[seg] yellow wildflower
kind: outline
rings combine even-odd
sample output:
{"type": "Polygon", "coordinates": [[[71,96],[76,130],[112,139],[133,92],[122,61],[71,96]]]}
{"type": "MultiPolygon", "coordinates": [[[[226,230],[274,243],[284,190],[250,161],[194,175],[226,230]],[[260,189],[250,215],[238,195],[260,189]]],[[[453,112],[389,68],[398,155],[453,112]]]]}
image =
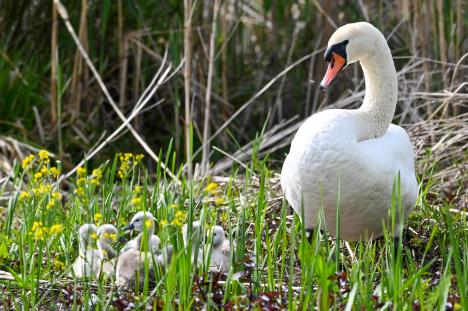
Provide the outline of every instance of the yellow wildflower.
{"type": "Polygon", "coordinates": [[[56,206],[56,202],[53,200],[51,200],[47,203],[46,208],[48,210],[55,207],[56,206]]]}
{"type": "Polygon", "coordinates": [[[168,223],[168,221],[164,219],[165,220],[162,220],[159,222],[161,227],[163,227],[167,225],[168,223]]]}
{"type": "Polygon", "coordinates": [[[83,188],[78,188],[74,190],[74,193],[79,196],[84,196],[85,193],[84,192],[83,188]]]}
{"type": "Polygon", "coordinates": [[[171,203],[170,208],[175,209],[179,208],[178,207],[178,205],[176,204],[172,204],[171,203]]]}
{"type": "Polygon", "coordinates": [[[59,169],[56,167],[50,167],[49,172],[50,175],[54,177],[58,177],[60,173],[59,169]]]}
{"type": "Polygon", "coordinates": [[[42,172],[38,172],[34,174],[34,176],[35,180],[39,180],[43,177],[43,173],[42,172]]]}
{"type": "Polygon", "coordinates": [[[32,155],[27,156],[22,162],[22,168],[25,169],[35,160],[35,156],[31,154],[32,155]]]}
{"type": "Polygon", "coordinates": [[[62,198],[62,194],[59,192],[53,192],[51,195],[52,199],[57,200],[61,200],[62,198]]]}
{"type": "Polygon", "coordinates": [[[46,150],[40,150],[38,154],[41,161],[42,160],[47,162],[49,159],[49,152],[46,150]]]}
{"type": "Polygon", "coordinates": [[[23,201],[30,198],[31,196],[29,192],[23,191],[19,194],[19,200],[22,201],[23,201]]]}
{"type": "Polygon", "coordinates": [[[145,222],[145,226],[148,230],[149,229],[152,227],[153,223],[152,219],[147,219],[145,222]]]}
{"type": "Polygon", "coordinates": [[[87,172],[86,168],[82,167],[79,167],[77,170],[77,175],[81,177],[85,176],[87,173],[87,172]]]}
{"type": "Polygon", "coordinates": [[[42,166],[40,170],[40,172],[44,174],[45,176],[48,172],[48,170],[47,166],[42,166]]]}
{"type": "Polygon", "coordinates": [[[98,223],[103,219],[103,215],[100,213],[95,213],[94,216],[94,222],[98,223]]]}
{"type": "Polygon", "coordinates": [[[103,237],[107,239],[111,239],[112,241],[116,241],[117,239],[117,234],[113,233],[104,232],[103,235],[103,237]]]}
{"type": "Polygon", "coordinates": [[[99,181],[102,179],[102,170],[99,168],[92,170],[92,174],[93,178],[94,178],[99,181]]]}
{"type": "Polygon", "coordinates": [[[141,201],[141,197],[133,197],[132,200],[132,204],[134,205],[138,205],[140,204],[142,200],[141,201]]]}
{"type": "Polygon", "coordinates": [[[61,224],[55,224],[50,227],[50,234],[58,234],[62,232],[63,230],[63,225],[61,224]]]}
{"type": "Polygon", "coordinates": [[[141,161],[144,157],[144,155],[142,154],[137,154],[135,157],[135,161],[137,162],[141,162],[141,161]]]}
{"type": "Polygon", "coordinates": [[[42,222],[35,221],[33,224],[31,231],[31,235],[32,234],[34,239],[37,240],[43,240],[45,235],[47,232],[47,228],[42,225],[42,222]]]}
{"type": "Polygon", "coordinates": [[[223,212],[220,217],[223,222],[226,222],[228,219],[228,214],[227,212],[223,212]]]}
{"type": "Polygon", "coordinates": [[[222,205],[226,202],[225,201],[223,197],[216,197],[215,199],[215,203],[217,206],[222,205]]]}
{"type": "Polygon", "coordinates": [[[31,231],[34,231],[41,227],[42,227],[42,222],[34,221],[33,224],[31,231]]]}
{"type": "Polygon", "coordinates": [[[177,218],[175,219],[170,223],[173,225],[178,226],[182,226],[183,223],[178,219],[177,218]]]}
{"type": "Polygon", "coordinates": [[[77,182],[78,187],[84,187],[86,183],[86,179],[82,177],[78,179],[77,182]]]}
{"type": "Polygon", "coordinates": [[[215,194],[217,189],[218,189],[218,184],[214,182],[212,182],[208,184],[205,189],[205,192],[212,194],[215,194]]]}
{"type": "Polygon", "coordinates": [[[98,236],[96,232],[94,232],[90,234],[90,236],[93,240],[97,240],[98,238],[98,236]]]}
{"type": "Polygon", "coordinates": [[[53,264],[55,268],[55,269],[60,271],[64,270],[65,266],[65,264],[63,262],[56,258],[54,258],[53,264]]]}
{"type": "Polygon", "coordinates": [[[135,187],[133,190],[134,195],[135,194],[140,194],[141,192],[141,188],[142,190],[141,186],[138,185],[136,186],[135,187]]]}

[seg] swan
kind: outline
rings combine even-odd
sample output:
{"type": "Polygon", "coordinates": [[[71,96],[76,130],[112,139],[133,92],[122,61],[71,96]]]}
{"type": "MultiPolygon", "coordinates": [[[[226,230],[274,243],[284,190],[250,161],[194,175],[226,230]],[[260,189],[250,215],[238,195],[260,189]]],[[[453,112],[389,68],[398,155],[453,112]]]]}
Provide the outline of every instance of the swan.
{"type": "Polygon", "coordinates": [[[309,231],[318,225],[320,218],[324,221],[325,229],[336,236],[336,211],[338,203],[340,215],[339,238],[351,241],[377,238],[383,235],[382,220],[390,228],[389,214],[392,206],[392,193],[394,182],[399,173],[403,215],[397,216],[399,220],[395,226],[394,235],[397,239],[417,198],[418,186],[415,175],[413,148],[405,129],[391,123],[397,103],[397,77],[390,49],[382,33],[370,23],[360,22],[345,25],[337,29],[331,37],[325,55],[325,60],[329,63],[327,72],[321,83],[321,88],[327,88],[337,75],[346,65],[359,61],[364,73],[366,90],[362,106],[356,110],[331,109],[317,113],[308,118],[298,130],[291,144],[290,151],[285,160],[281,174],[281,185],[286,199],[295,211],[302,218],[305,228],[309,231]]]}
{"type": "Polygon", "coordinates": [[[149,212],[138,212],[132,219],[129,225],[124,228],[124,230],[133,230],[137,232],[140,232],[135,239],[130,240],[121,250],[120,253],[123,253],[129,250],[134,249],[140,249],[145,227],[145,220],[146,222],[146,232],[150,238],[149,239],[149,245],[153,253],[158,252],[161,242],[160,238],[157,235],[153,234],[154,230],[155,223],[155,219],[153,215],[149,212]]]}
{"type": "Polygon", "coordinates": [[[230,252],[231,252],[229,240],[225,238],[225,233],[223,227],[216,225],[218,226],[214,226],[213,230],[212,247],[210,259],[210,271],[217,272],[228,273],[231,265],[231,259],[230,252]]]}
{"type": "MultiPolygon", "coordinates": [[[[148,273],[149,282],[154,281],[154,264],[165,266],[172,255],[172,247],[166,247],[161,254],[156,254],[153,250],[153,246],[151,243],[153,236],[155,221],[153,215],[149,212],[137,212],[134,216],[128,226],[125,227],[124,230],[134,230],[140,233],[125,252],[121,252],[117,260],[116,271],[116,284],[120,287],[132,289],[139,283],[141,288],[144,284],[146,273],[148,273]],[[145,271],[145,262],[149,270],[145,271]]],[[[156,238],[158,242],[157,246],[159,247],[160,239],[156,238]]]]}
{"type": "Polygon", "coordinates": [[[97,233],[98,237],[97,244],[99,252],[101,263],[101,267],[100,272],[109,277],[114,276],[116,262],[117,252],[113,249],[112,244],[117,241],[118,237],[118,231],[114,225],[110,224],[104,224],[99,227],[97,233]]]}
{"type": "Polygon", "coordinates": [[[79,255],[75,260],[72,266],[73,271],[75,276],[79,278],[98,277],[100,272],[100,268],[101,258],[99,249],[94,249],[94,241],[97,237],[97,233],[98,229],[94,224],[83,224],[79,229],[79,255]]]}
{"type": "Polygon", "coordinates": [[[188,248],[190,240],[192,242],[191,246],[192,252],[192,261],[197,256],[196,265],[199,268],[203,263],[203,254],[202,231],[203,229],[200,221],[193,221],[192,224],[192,230],[189,234],[188,229],[188,225],[184,224],[182,227],[182,234],[185,248],[188,248]]]}

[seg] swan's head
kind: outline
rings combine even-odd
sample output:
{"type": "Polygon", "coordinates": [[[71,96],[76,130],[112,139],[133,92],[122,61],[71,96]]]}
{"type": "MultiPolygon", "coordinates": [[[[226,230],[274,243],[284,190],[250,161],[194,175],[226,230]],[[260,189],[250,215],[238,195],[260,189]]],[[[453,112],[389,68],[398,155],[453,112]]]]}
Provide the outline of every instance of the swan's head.
{"type": "Polygon", "coordinates": [[[83,224],[79,229],[79,233],[81,241],[86,244],[92,244],[93,240],[94,240],[98,237],[97,234],[98,229],[97,228],[94,224],[83,224]]]}
{"type": "Polygon", "coordinates": [[[142,232],[146,230],[149,231],[153,232],[155,224],[155,219],[153,215],[149,212],[145,212],[141,211],[137,213],[136,213],[129,224],[123,229],[126,230],[133,230],[138,232],[142,232]]]}
{"type": "Polygon", "coordinates": [[[118,231],[116,227],[110,224],[105,224],[101,226],[100,226],[97,232],[98,237],[100,241],[105,242],[109,244],[116,242],[119,236],[118,231]]]}
{"type": "Polygon", "coordinates": [[[224,242],[225,238],[225,234],[224,229],[220,226],[214,226],[213,231],[213,246],[217,246],[222,244],[224,242]]]}
{"type": "Polygon", "coordinates": [[[375,27],[369,23],[365,22],[358,22],[344,25],[335,31],[329,40],[327,48],[324,55],[325,61],[329,63],[327,71],[320,85],[321,89],[327,88],[343,68],[347,65],[365,59],[377,51],[380,47],[379,43],[385,40],[381,32],[375,27]]]}
{"type": "MultiPolygon", "coordinates": [[[[200,221],[195,221],[193,222],[192,223],[192,231],[190,237],[192,241],[192,242],[197,243],[201,238],[202,225],[201,225],[200,221]]],[[[185,246],[186,245],[187,247],[189,238],[188,233],[188,224],[184,224],[182,227],[182,231],[184,242],[185,246]]]]}

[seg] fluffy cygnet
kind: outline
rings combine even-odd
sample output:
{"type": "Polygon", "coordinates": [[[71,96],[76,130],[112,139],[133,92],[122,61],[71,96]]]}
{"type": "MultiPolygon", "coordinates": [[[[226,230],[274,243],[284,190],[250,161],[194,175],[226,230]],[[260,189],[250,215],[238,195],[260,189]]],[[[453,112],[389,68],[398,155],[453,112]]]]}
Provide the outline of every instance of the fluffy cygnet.
{"type": "Polygon", "coordinates": [[[230,252],[231,254],[230,244],[230,240],[226,239],[224,229],[220,226],[214,226],[213,230],[212,245],[210,264],[210,271],[217,272],[228,273],[231,265],[231,259],[230,252]]]}
{"type": "MultiPolygon", "coordinates": [[[[124,229],[141,232],[137,238],[129,246],[127,250],[121,253],[117,261],[116,274],[116,282],[118,286],[131,289],[135,288],[138,280],[142,287],[144,283],[146,273],[148,273],[149,280],[150,282],[154,280],[154,273],[153,268],[155,263],[163,264],[167,258],[167,254],[162,257],[158,260],[158,255],[151,252],[154,247],[155,243],[159,247],[160,240],[153,238],[154,226],[154,216],[149,212],[138,212],[132,219],[128,226],[124,229]],[[146,242],[150,251],[150,252],[144,252],[145,247],[141,248],[146,242]],[[147,263],[148,270],[145,272],[145,263],[147,263]],[[146,237],[147,240],[142,240],[146,237]]],[[[172,248],[169,253],[172,255],[172,248]]]]}
{"type": "Polygon", "coordinates": [[[203,262],[203,250],[202,231],[203,229],[201,223],[198,221],[194,221],[192,224],[192,230],[189,235],[188,228],[188,224],[184,224],[182,227],[182,233],[184,245],[187,249],[190,240],[191,241],[192,249],[192,260],[196,255],[197,259],[196,261],[197,267],[201,266],[203,262]]]}
{"type": "Polygon", "coordinates": [[[115,271],[117,252],[113,249],[112,244],[117,241],[118,237],[118,231],[115,226],[109,224],[105,224],[100,226],[97,233],[98,237],[97,245],[100,253],[101,263],[101,271],[107,276],[112,276],[115,271]]]}
{"type": "Polygon", "coordinates": [[[132,230],[140,233],[136,238],[128,242],[125,246],[121,251],[121,253],[125,252],[131,249],[135,249],[139,250],[142,244],[142,239],[144,234],[149,237],[149,245],[153,252],[159,250],[160,242],[161,244],[160,238],[156,235],[154,235],[155,219],[153,215],[149,212],[137,212],[129,224],[123,230],[132,230]]]}
{"type": "Polygon", "coordinates": [[[79,232],[79,254],[72,266],[75,276],[79,278],[92,277],[98,277],[100,272],[100,265],[101,259],[99,250],[94,248],[94,242],[97,237],[97,227],[93,224],[85,224],[80,227],[79,232]]]}

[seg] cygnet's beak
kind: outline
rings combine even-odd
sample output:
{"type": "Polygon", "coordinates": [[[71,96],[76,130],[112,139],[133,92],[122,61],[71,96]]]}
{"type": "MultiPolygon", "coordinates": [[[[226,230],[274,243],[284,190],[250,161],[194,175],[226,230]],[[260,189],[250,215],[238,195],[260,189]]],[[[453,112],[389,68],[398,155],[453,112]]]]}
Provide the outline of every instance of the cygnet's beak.
{"type": "Polygon", "coordinates": [[[322,90],[327,88],[346,64],[346,59],[337,53],[333,52],[332,57],[328,65],[328,68],[326,73],[321,83],[320,82],[320,87],[322,90]]]}
{"type": "Polygon", "coordinates": [[[135,227],[133,223],[131,223],[129,224],[122,229],[125,231],[134,230],[135,227]]]}

